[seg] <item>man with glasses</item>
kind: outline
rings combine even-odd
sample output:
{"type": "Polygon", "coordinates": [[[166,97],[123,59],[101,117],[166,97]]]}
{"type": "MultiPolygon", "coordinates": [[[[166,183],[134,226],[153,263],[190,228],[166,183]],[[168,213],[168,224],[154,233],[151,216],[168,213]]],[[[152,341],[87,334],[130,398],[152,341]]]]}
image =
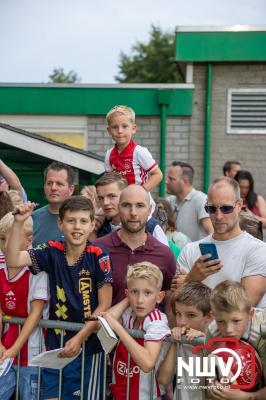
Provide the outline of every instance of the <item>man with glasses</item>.
{"type": "Polygon", "coordinates": [[[205,208],[209,214],[214,228],[214,233],[197,242],[187,244],[183,249],[178,260],[178,264],[182,275],[174,278],[172,288],[177,286],[184,281],[201,281],[212,288],[221,282],[227,279],[233,280],[241,282],[250,295],[253,306],[266,307],[266,244],[260,240],[241,230],[239,224],[239,216],[242,205],[242,200],[240,197],[240,189],[238,184],[234,179],[226,177],[215,179],[209,189],[207,201],[205,208]],[[219,259],[208,261],[209,255],[205,255],[201,256],[200,252],[199,243],[211,243],[215,243],[218,253],[219,259]]]}
{"type": "Polygon", "coordinates": [[[208,214],[204,209],[204,205],[206,201],[206,194],[193,188],[193,184],[194,170],[190,164],[180,161],[173,161],[171,166],[168,168],[166,180],[166,185],[167,193],[170,194],[166,199],[170,204],[176,216],[176,226],[177,230],[185,234],[193,241],[199,240],[214,231],[208,214]]]}

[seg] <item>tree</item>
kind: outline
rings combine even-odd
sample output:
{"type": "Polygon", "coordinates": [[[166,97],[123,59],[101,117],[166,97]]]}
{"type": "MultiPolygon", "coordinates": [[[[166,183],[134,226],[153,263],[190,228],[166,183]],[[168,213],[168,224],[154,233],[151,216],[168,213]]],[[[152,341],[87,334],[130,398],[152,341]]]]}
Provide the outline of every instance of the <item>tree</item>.
{"type": "Polygon", "coordinates": [[[82,80],[81,79],[77,74],[75,71],[71,70],[67,73],[65,73],[63,68],[54,68],[52,73],[49,76],[50,80],[48,81],[51,83],[78,83],[82,80]]]}
{"type": "Polygon", "coordinates": [[[148,43],[137,42],[132,48],[132,54],[129,56],[122,52],[120,56],[119,73],[120,74],[114,78],[120,83],[175,83],[183,81],[181,77],[174,60],[175,46],[175,33],[167,32],[163,33],[160,27],[153,25],[151,27],[150,38],[148,43]]]}

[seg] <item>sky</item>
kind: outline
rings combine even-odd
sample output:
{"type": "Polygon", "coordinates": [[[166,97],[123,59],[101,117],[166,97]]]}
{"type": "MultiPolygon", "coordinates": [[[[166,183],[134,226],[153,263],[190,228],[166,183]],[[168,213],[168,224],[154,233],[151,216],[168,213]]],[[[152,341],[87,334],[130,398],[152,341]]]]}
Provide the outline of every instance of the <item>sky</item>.
{"type": "Polygon", "coordinates": [[[248,25],[265,25],[266,30],[266,0],[112,0],[0,0],[0,82],[18,83],[47,83],[54,68],[62,67],[67,72],[73,69],[81,77],[81,83],[115,83],[115,77],[119,72],[119,55],[123,52],[129,55],[132,47],[137,41],[148,42],[151,24],[159,25],[163,31],[173,31],[175,27],[187,25],[191,26],[200,25],[204,26],[241,24],[248,25]]]}

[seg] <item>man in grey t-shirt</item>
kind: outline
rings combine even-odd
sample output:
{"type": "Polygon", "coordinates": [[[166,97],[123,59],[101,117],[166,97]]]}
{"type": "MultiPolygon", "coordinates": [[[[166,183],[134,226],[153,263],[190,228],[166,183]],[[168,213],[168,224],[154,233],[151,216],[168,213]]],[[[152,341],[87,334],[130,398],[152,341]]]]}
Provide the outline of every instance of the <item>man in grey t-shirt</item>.
{"type": "Polygon", "coordinates": [[[197,190],[192,187],[194,174],[194,171],[191,165],[187,163],[179,161],[174,161],[167,171],[166,183],[167,193],[172,195],[166,198],[170,203],[173,210],[174,210],[176,217],[176,224],[177,230],[187,235],[192,241],[196,241],[213,232],[213,228],[208,214],[204,208],[207,196],[202,192],[197,190]]]}
{"type": "Polygon", "coordinates": [[[173,279],[173,286],[176,286],[185,281],[202,281],[212,288],[221,282],[227,279],[235,280],[241,282],[248,292],[253,306],[266,307],[266,244],[245,232],[241,231],[239,224],[239,215],[242,205],[242,200],[240,197],[240,191],[238,183],[233,178],[223,177],[215,180],[210,187],[208,195],[208,202],[206,208],[209,213],[214,229],[213,234],[197,242],[187,244],[183,249],[178,260],[179,267],[182,274],[173,279]],[[216,246],[219,258],[218,260],[207,261],[208,255],[200,256],[199,242],[213,242],[216,246]]]}

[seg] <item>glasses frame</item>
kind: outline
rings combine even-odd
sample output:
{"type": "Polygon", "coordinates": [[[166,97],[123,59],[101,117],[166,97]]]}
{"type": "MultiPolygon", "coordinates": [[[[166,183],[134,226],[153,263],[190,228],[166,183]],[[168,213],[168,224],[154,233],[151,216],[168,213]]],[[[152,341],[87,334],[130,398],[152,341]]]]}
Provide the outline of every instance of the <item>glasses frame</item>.
{"type": "Polygon", "coordinates": [[[214,205],[206,203],[204,207],[205,211],[209,214],[215,214],[219,208],[222,214],[229,214],[233,213],[233,212],[236,207],[238,203],[237,201],[235,204],[235,205],[224,204],[220,205],[214,205]],[[225,212],[224,207],[230,207],[230,211],[226,211],[225,212]],[[214,207],[215,209],[215,211],[210,211],[209,207],[214,207]]]}

